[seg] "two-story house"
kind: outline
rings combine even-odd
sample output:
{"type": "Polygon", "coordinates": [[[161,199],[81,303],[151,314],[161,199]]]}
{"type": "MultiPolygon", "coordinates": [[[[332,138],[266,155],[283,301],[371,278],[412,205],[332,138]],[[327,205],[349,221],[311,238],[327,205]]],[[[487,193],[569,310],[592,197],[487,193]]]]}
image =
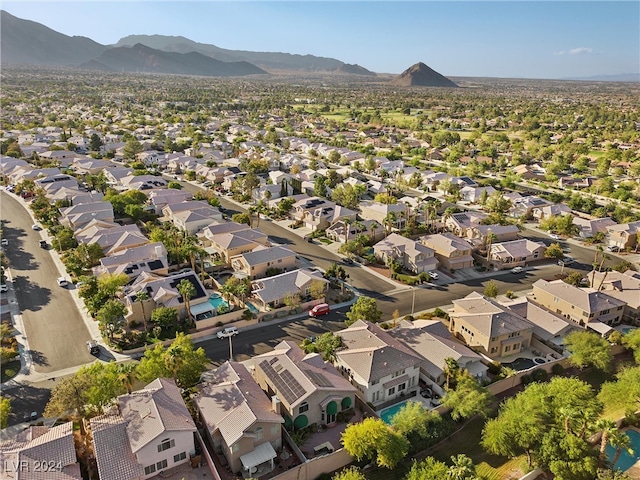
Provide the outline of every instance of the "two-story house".
{"type": "Polygon", "coordinates": [[[534,242],[527,239],[514,240],[516,241],[496,243],[491,244],[489,248],[489,267],[498,269],[499,270],[512,268],[518,266],[525,266],[527,262],[543,259],[546,246],[543,242],[534,242]]]}
{"type": "Polygon", "coordinates": [[[441,267],[450,271],[473,267],[472,248],[469,243],[450,233],[436,234],[423,236],[418,240],[425,246],[433,250],[438,261],[441,267]]]}
{"type": "Polygon", "coordinates": [[[303,269],[298,269],[253,281],[251,294],[253,298],[267,310],[272,308],[276,308],[286,305],[287,299],[297,295],[303,302],[311,298],[312,285],[315,283],[322,284],[325,291],[329,282],[324,278],[320,272],[303,269]]]}
{"type": "Polygon", "coordinates": [[[265,277],[270,273],[280,273],[290,271],[299,267],[295,252],[287,248],[280,246],[275,246],[267,247],[260,245],[250,252],[231,257],[231,266],[237,272],[243,273],[249,278],[253,279],[265,277]]]}
{"type": "Polygon", "coordinates": [[[606,227],[608,235],[608,245],[611,246],[617,247],[621,250],[632,249],[638,247],[638,235],[640,231],[640,221],[615,225],[606,227]]]}
{"type": "Polygon", "coordinates": [[[469,347],[480,350],[484,354],[494,359],[519,353],[531,345],[534,324],[490,299],[476,292],[472,292],[463,299],[453,300],[453,308],[449,310],[450,322],[450,330],[459,338],[463,339],[469,347]]]}
{"type": "Polygon", "coordinates": [[[346,329],[341,330],[336,333],[342,340],[342,347],[335,352],[335,365],[356,388],[359,397],[375,406],[400,398],[415,391],[419,388],[420,369],[423,362],[423,358],[399,340],[392,336],[377,325],[363,320],[358,320],[346,329]]]}
{"type": "Polygon", "coordinates": [[[218,453],[223,454],[229,465],[232,472],[258,477],[263,470],[273,470],[274,460],[282,446],[281,425],[285,422],[279,411],[279,402],[276,396],[270,400],[248,371],[244,364],[227,361],[215,370],[204,372],[198,394],[193,399],[198,411],[200,419],[206,427],[206,433],[213,448],[218,453]]]}
{"type": "Polygon", "coordinates": [[[90,423],[93,440],[93,449],[100,479],[119,480],[146,479],[155,476],[160,472],[187,462],[195,452],[194,434],[197,429],[174,381],[166,378],[159,378],[147,385],[144,389],[118,397],[117,411],[90,419],[90,423]]]}
{"type": "Polygon", "coordinates": [[[394,232],[373,246],[375,256],[386,264],[390,259],[401,264],[403,268],[416,274],[422,272],[434,270],[438,267],[438,260],[434,254],[434,250],[424,245],[417,241],[407,238],[395,233],[394,232]]]}

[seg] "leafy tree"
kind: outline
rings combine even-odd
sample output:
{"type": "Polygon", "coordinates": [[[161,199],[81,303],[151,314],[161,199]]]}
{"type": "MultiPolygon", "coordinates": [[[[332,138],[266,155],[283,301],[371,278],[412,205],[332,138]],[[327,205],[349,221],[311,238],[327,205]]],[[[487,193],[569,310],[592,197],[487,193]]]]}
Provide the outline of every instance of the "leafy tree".
{"type": "Polygon", "coordinates": [[[11,402],[9,398],[4,397],[0,397],[0,429],[5,429],[8,425],[8,418],[11,411],[11,402]]]}
{"type": "Polygon", "coordinates": [[[611,348],[608,341],[597,334],[593,332],[585,331],[575,331],[565,337],[565,345],[570,354],[568,360],[574,366],[581,368],[592,366],[600,370],[607,372],[611,370],[612,366],[612,355],[611,348]]]}
{"type": "Polygon", "coordinates": [[[332,480],[366,480],[366,478],[355,466],[351,466],[342,470],[338,473],[332,477],[332,480]]]}
{"type": "Polygon", "coordinates": [[[242,213],[237,213],[232,215],[232,221],[237,223],[244,224],[251,226],[251,217],[249,213],[244,212],[242,213]]]}
{"type": "Polygon", "coordinates": [[[144,149],[143,145],[139,141],[134,138],[130,138],[126,143],[123,149],[123,155],[124,159],[129,160],[134,160],[140,152],[141,153],[144,149]]]}
{"type": "Polygon", "coordinates": [[[152,311],[150,321],[159,326],[163,329],[168,329],[175,325],[176,325],[178,317],[176,308],[171,307],[157,307],[152,311]]]}
{"type": "Polygon", "coordinates": [[[87,376],[91,381],[91,386],[86,392],[86,403],[98,408],[100,411],[112,403],[117,396],[125,393],[125,387],[120,378],[120,372],[118,364],[114,362],[104,363],[100,362],[96,362],[92,364],[84,367],[76,374],[80,376],[87,376]]]}
{"type": "Polygon", "coordinates": [[[552,243],[550,246],[545,249],[544,256],[547,258],[551,258],[560,259],[564,257],[564,252],[562,246],[558,243],[552,243]]]}
{"type": "Polygon", "coordinates": [[[101,146],[103,146],[103,143],[100,137],[97,133],[93,133],[90,138],[89,143],[89,149],[92,151],[99,151],[101,146]]]}
{"type": "Polygon", "coordinates": [[[85,416],[88,401],[87,396],[88,391],[92,388],[93,379],[88,375],[84,375],[79,371],[71,376],[57,381],[55,387],[52,389],[50,398],[45,408],[43,415],[47,418],[54,418],[63,416],[67,414],[85,416]]]}
{"type": "Polygon", "coordinates": [[[342,341],[341,337],[331,332],[326,332],[316,339],[316,349],[322,356],[325,361],[333,361],[335,358],[335,354],[336,350],[342,346],[342,341]]]}
{"type": "Polygon", "coordinates": [[[428,457],[423,460],[418,462],[414,461],[410,471],[404,478],[404,480],[448,480],[448,473],[449,469],[445,463],[436,460],[432,457],[428,457]]]}
{"type": "Polygon", "coordinates": [[[625,347],[633,352],[634,358],[636,363],[640,364],[640,329],[634,329],[624,335],[622,339],[622,342],[625,347]]]}
{"type": "Polygon", "coordinates": [[[572,272],[566,276],[563,280],[566,283],[577,287],[581,286],[584,279],[585,278],[581,272],[572,272]]]}
{"type": "Polygon", "coordinates": [[[430,433],[429,428],[435,424],[441,421],[440,415],[434,411],[430,411],[424,408],[421,403],[409,401],[392,417],[392,426],[396,432],[400,434],[408,440],[410,444],[414,444],[421,439],[427,438],[430,433]]]}
{"type": "Polygon", "coordinates": [[[623,369],[616,377],[616,381],[604,383],[598,396],[600,400],[606,404],[611,408],[623,408],[628,412],[633,412],[637,411],[640,404],[640,367],[636,366],[623,369]]]}
{"type": "Polygon", "coordinates": [[[96,317],[100,325],[100,328],[105,331],[110,341],[113,341],[113,337],[121,328],[124,322],[124,317],[127,311],[126,306],[121,301],[114,299],[108,299],[98,311],[96,317]]]}
{"type": "Polygon", "coordinates": [[[136,379],[136,363],[122,363],[118,365],[118,377],[128,394],[132,392],[135,379],[136,379]]]}
{"type": "Polygon", "coordinates": [[[360,196],[365,192],[365,187],[361,185],[354,186],[350,184],[340,184],[334,188],[331,194],[331,199],[336,203],[346,208],[352,209],[356,209],[360,202],[360,196]]]}
{"type": "Polygon", "coordinates": [[[373,418],[366,418],[362,422],[349,425],[342,434],[341,441],[343,445],[350,455],[360,461],[365,459],[376,460],[377,465],[393,469],[401,459],[405,456],[408,451],[408,443],[402,436],[392,431],[381,419],[373,418]]]}
{"type": "Polygon", "coordinates": [[[376,202],[384,204],[397,204],[397,198],[394,196],[388,193],[379,193],[375,195],[374,200],[376,202]]]}
{"type": "Polygon", "coordinates": [[[487,212],[494,213],[501,215],[504,215],[508,212],[512,205],[512,203],[510,199],[504,197],[501,192],[497,191],[490,195],[487,199],[485,203],[484,208],[487,212]]]}
{"type": "Polygon", "coordinates": [[[345,323],[349,326],[359,320],[363,320],[376,323],[380,320],[382,313],[378,308],[376,300],[372,298],[364,296],[360,296],[352,306],[348,313],[347,311],[345,323]]]}
{"type": "Polygon", "coordinates": [[[493,280],[489,280],[485,286],[484,293],[484,295],[490,298],[494,298],[498,296],[499,291],[497,283],[493,280]]]}
{"type": "Polygon", "coordinates": [[[495,398],[490,392],[467,373],[458,376],[455,389],[447,391],[443,399],[443,405],[452,409],[451,416],[454,420],[465,419],[469,418],[475,415],[479,415],[486,419],[490,411],[491,405],[495,402],[495,398]]]}
{"type": "Polygon", "coordinates": [[[153,349],[146,350],[136,370],[137,377],[142,381],[147,383],[159,377],[172,377],[181,387],[188,388],[196,384],[209,361],[203,349],[199,348],[195,349],[190,337],[182,333],[178,333],[173,343],[166,349],[159,343],[153,349]]]}
{"type": "Polygon", "coordinates": [[[183,188],[182,184],[176,181],[170,181],[167,186],[170,189],[175,189],[180,190],[183,188]]]}
{"type": "Polygon", "coordinates": [[[314,181],[314,188],[313,195],[316,196],[324,198],[328,197],[327,196],[327,187],[325,182],[325,178],[319,174],[314,181]]]}
{"type": "Polygon", "coordinates": [[[477,478],[475,465],[473,463],[472,459],[464,454],[460,454],[451,457],[453,465],[448,469],[447,478],[451,480],[473,480],[477,478]]]}
{"type": "Polygon", "coordinates": [[[313,280],[310,285],[310,296],[314,299],[319,299],[323,298],[326,294],[327,286],[326,288],[326,283],[320,280],[313,280]]]}

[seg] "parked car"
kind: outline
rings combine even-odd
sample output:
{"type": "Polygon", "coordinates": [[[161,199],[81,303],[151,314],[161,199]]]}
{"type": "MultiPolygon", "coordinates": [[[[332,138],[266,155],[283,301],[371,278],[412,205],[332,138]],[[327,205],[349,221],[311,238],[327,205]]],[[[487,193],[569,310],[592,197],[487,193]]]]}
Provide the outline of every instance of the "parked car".
{"type": "Polygon", "coordinates": [[[439,279],[439,275],[438,273],[434,271],[429,271],[431,272],[427,272],[428,274],[431,278],[436,280],[439,279]]]}
{"type": "Polygon", "coordinates": [[[619,252],[620,250],[621,249],[617,246],[613,245],[606,247],[606,250],[610,252],[619,252]]]}
{"type": "Polygon", "coordinates": [[[4,238],[0,241],[0,244],[3,246],[8,246],[8,239],[4,238]]]}
{"type": "Polygon", "coordinates": [[[309,312],[309,316],[316,317],[324,315],[330,313],[330,306],[324,302],[313,307],[309,312]]]}
{"type": "Polygon", "coordinates": [[[523,272],[524,270],[524,268],[520,266],[518,266],[511,269],[511,273],[518,274],[523,272]]]}
{"type": "Polygon", "coordinates": [[[7,284],[0,284],[0,292],[6,292],[8,291],[8,287],[7,284]]]}
{"type": "Polygon", "coordinates": [[[46,249],[48,248],[48,244],[47,244],[46,240],[40,240],[39,242],[39,246],[44,249],[46,249]]]}
{"type": "Polygon", "coordinates": [[[563,266],[569,265],[575,262],[575,260],[570,257],[563,257],[562,259],[558,260],[558,265],[563,266]]]}
{"type": "Polygon", "coordinates": [[[33,228],[31,229],[35,231],[39,231],[43,228],[41,227],[37,224],[33,224],[31,228],[33,228]]]}
{"type": "Polygon", "coordinates": [[[355,262],[351,259],[351,258],[347,257],[343,259],[343,263],[347,264],[348,265],[354,265],[355,262]]]}
{"type": "Polygon", "coordinates": [[[550,234],[549,237],[555,240],[559,240],[562,238],[559,235],[555,234],[550,234]]]}
{"type": "Polygon", "coordinates": [[[313,243],[313,238],[310,236],[307,236],[303,237],[304,241],[308,242],[309,243],[313,243]]]}
{"type": "Polygon", "coordinates": [[[58,277],[57,280],[57,282],[60,287],[67,287],[68,285],[68,280],[64,277],[58,277]]]}
{"type": "Polygon", "coordinates": [[[217,336],[220,340],[221,339],[232,337],[238,334],[239,334],[239,330],[235,327],[227,327],[222,330],[217,332],[217,336]]]}
{"type": "Polygon", "coordinates": [[[99,355],[100,353],[100,348],[98,342],[94,340],[86,341],[87,347],[91,355],[99,355]]]}

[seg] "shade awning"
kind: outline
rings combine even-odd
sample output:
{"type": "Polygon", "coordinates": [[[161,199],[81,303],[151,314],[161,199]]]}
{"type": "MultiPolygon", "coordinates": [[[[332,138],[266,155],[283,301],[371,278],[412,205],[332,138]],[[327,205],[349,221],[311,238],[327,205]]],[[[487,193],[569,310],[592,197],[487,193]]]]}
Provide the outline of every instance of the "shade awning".
{"type": "Polygon", "coordinates": [[[253,451],[239,457],[245,469],[249,470],[253,468],[277,457],[277,454],[270,442],[266,442],[256,447],[253,451]]]}
{"type": "Polygon", "coordinates": [[[193,305],[190,306],[190,313],[194,316],[196,316],[203,313],[211,311],[212,313],[215,309],[208,301],[199,304],[193,305]]]}
{"type": "Polygon", "coordinates": [[[388,388],[394,387],[403,383],[405,383],[409,380],[409,376],[406,374],[391,380],[390,381],[383,384],[383,388],[387,389],[388,388]]]}
{"type": "Polygon", "coordinates": [[[599,321],[595,320],[596,321],[591,321],[586,324],[587,328],[591,329],[600,334],[603,336],[605,336],[612,332],[614,329],[608,325],[599,321]]]}

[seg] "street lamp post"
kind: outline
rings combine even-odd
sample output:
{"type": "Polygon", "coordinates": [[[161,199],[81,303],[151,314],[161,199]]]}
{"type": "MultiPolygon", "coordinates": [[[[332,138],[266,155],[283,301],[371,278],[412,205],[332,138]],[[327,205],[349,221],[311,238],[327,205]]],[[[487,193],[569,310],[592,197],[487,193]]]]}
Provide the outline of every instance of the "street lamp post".
{"type": "Polygon", "coordinates": [[[412,301],[411,316],[415,315],[414,314],[415,302],[415,297],[416,287],[412,287],[412,301]]]}
{"type": "Polygon", "coordinates": [[[234,361],[233,360],[232,340],[233,335],[229,335],[229,354],[230,362],[234,361]]]}

